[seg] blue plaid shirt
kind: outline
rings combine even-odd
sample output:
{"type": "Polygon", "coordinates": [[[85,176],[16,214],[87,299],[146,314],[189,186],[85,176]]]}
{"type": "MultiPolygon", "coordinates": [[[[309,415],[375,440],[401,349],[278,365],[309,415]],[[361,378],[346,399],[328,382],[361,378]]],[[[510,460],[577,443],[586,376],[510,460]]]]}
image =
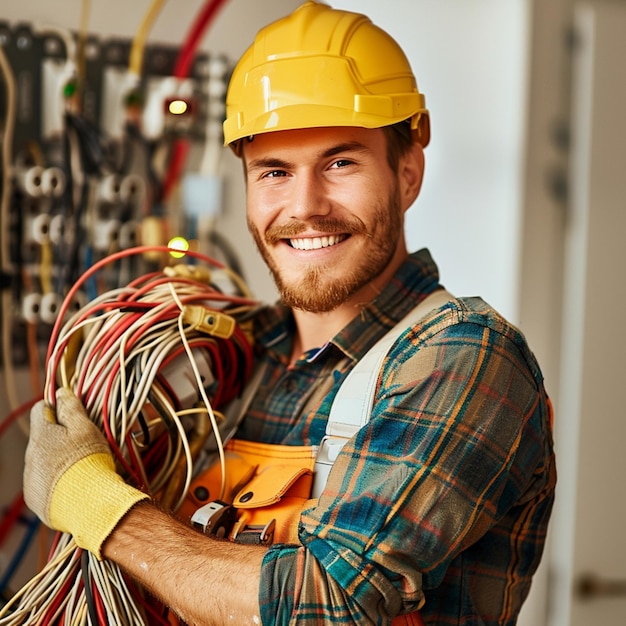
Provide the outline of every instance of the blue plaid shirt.
{"type": "MultiPolygon", "coordinates": [[[[300,545],[272,545],[263,562],[260,597],[263,624],[387,624],[395,616],[419,610],[426,625],[513,625],[542,554],[556,481],[550,422],[551,412],[541,372],[521,333],[479,298],[456,298],[406,331],[392,347],[383,365],[370,421],[343,447],[318,504],[302,513],[299,529],[300,545]]],[[[323,437],[332,400],[343,378],[368,349],[425,296],[439,287],[438,270],[426,249],[411,255],[384,291],[327,344],[302,356],[294,366],[289,366],[293,321],[289,311],[281,307],[266,308],[257,319],[257,337],[269,367],[237,437],[271,443],[316,446],[323,437]]]]}

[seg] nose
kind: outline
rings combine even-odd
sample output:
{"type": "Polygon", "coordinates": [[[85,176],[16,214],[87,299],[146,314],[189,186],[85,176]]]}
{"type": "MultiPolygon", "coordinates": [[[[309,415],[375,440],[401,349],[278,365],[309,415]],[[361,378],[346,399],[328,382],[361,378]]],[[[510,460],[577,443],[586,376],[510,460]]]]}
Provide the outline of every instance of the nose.
{"type": "Polygon", "coordinates": [[[331,209],[331,204],[326,194],[323,180],[316,172],[307,170],[298,172],[293,179],[291,187],[291,194],[289,206],[290,210],[290,217],[304,221],[309,218],[319,216],[328,215],[331,209]]]}

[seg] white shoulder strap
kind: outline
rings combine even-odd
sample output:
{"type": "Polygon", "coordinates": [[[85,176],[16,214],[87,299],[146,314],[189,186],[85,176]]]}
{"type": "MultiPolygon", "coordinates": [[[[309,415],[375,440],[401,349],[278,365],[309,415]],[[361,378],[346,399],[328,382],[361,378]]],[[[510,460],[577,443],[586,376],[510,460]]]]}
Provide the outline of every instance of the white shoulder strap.
{"type": "Polygon", "coordinates": [[[368,351],[358,362],[348,375],[338,391],[332,405],[326,431],[327,435],[350,437],[369,420],[373,404],[376,388],[376,384],[383,361],[389,350],[398,337],[430,312],[446,304],[453,297],[445,290],[439,290],[429,295],[417,306],[413,309],[368,351]]]}
{"type": "Polygon", "coordinates": [[[359,360],[341,385],[333,401],[328,419],[325,436],[320,446],[317,456],[312,497],[319,497],[324,487],[331,468],[339,452],[347,440],[369,421],[373,405],[379,373],[386,355],[393,344],[403,332],[414,325],[432,311],[444,305],[454,297],[444,289],[431,293],[392,328],[359,360]]]}

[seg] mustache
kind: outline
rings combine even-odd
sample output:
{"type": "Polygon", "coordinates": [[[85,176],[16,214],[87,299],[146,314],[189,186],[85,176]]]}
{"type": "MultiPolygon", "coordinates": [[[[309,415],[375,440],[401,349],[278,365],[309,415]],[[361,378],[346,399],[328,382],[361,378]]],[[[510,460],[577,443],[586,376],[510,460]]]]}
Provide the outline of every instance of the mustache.
{"type": "Polygon", "coordinates": [[[265,233],[265,241],[270,244],[275,244],[284,239],[291,239],[308,230],[314,230],[328,235],[339,234],[347,234],[349,235],[366,233],[366,226],[357,216],[350,219],[324,218],[315,218],[305,221],[294,219],[284,224],[270,226],[265,233]]]}

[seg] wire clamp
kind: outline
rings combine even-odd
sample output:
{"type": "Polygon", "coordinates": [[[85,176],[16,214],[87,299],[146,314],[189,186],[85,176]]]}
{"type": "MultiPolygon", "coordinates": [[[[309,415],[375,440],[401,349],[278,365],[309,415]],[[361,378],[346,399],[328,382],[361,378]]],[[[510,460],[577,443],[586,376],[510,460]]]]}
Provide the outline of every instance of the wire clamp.
{"type": "Polygon", "coordinates": [[[226,339],[230,338],[235,330],[236,322],[234,318],[224,313],[209,309],[199,305],[188,305],[183,308],[182,314],[184,322],[190,324],[191,328],[208,334],[215,337],[226,339]]]}
{"type": "Polygon", "coordinates": [[[215,500],[203,506],[196,511],[191,518],[192,525],[200,530],[207,535],[212,535],[218,538],[228,538],[236,521],[237,510],[232,506],[219,500],[215,500]]]}

